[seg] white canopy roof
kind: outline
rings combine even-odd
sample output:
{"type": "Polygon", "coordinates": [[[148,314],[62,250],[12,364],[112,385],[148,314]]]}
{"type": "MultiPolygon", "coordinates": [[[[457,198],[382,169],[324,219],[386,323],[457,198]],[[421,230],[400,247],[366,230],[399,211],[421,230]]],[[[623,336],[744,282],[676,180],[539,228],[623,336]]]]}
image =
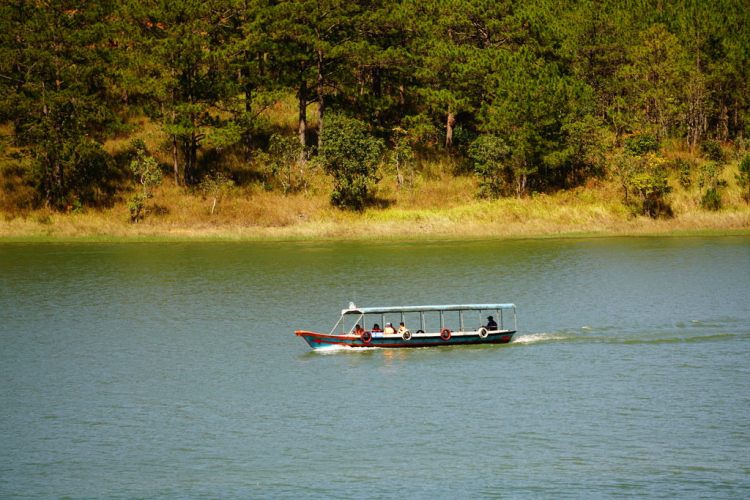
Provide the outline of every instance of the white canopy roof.
{"type": "Polygon", "coordinates": [[[353,314],[376,314],[391,313],[412,312],[435,311],[456,311],[487,310],[514,309],[516,304],[508,303],[506,304],[475,304],[453,305],[437,305],[415,306],[385,307],[352,307],[342,310],[342,315],[353,314]]]}

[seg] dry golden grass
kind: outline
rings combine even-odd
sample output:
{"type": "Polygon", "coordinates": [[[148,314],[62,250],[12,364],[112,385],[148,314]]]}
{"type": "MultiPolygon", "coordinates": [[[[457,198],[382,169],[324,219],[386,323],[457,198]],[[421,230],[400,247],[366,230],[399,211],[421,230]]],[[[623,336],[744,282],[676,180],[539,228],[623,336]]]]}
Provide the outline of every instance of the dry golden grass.
{"type": "Polygon", "coordinates": [[[330,206],[323,182],[315,195],[284,195],[259,189],[234,190],[220,199],[215,214],[210,214],[211,200],[196,192],[190,193],[168,182],[156,191],[143,221],[135,224],[129,222],[129,213],[126,205],[117,205],[110,209],[90,210],[83,214],[65,214],[40,210],[22,216],[0,220],[0,237],[6,241],[19,239],[122,240],[223,239],[232,240],[274,239],[339,239],[362,238],[385,239],[517,237],[579,235],[681,234],[690,233],[750,233],[750,208],[733,189],[725,197],[742,201],[719,212],[702,212],[692,194],[678,191],[670,195],[675,216],[670,219],[655,220],[643,217],[634,217],[620,201],[620,195],[612,184],[601,182],[574,190],[520,199],[506,198],[494,201],[477,200],[471,196],[472,180],[465,178],[447,178],[440,181],[423,181],[412,197],[407,189],[397,189],[386,180],[377,192],[390,205],[386,208],[370,208],[361,213],[336,210],[330,206]]]}

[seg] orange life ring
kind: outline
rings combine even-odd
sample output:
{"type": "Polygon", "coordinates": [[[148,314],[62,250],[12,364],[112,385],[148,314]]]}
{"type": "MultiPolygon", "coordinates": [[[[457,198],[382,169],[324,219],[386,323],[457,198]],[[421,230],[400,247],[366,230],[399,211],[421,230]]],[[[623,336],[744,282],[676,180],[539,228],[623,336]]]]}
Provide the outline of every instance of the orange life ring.
{"type": "Polygon", "coordinates": [[[451,333],[449,329],[445,328],[446,329],[441,330],[440,335],[441,339],[448,341],[451,337],[451,333]]]}
{"type": "Polygon", "coordinates": [[[369,344],[372,339],[372,334],[368,331],[364,331],[360,334],[360,338],[364,344],[369,344]]]}

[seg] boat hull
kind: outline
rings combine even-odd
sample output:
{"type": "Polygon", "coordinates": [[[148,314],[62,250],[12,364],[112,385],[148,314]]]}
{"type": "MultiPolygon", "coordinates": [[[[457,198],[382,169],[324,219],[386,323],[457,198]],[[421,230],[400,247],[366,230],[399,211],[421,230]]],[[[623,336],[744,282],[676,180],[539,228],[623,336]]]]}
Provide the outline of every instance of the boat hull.
{"type": "Polygon", "coordinates": [[[419,337],[415,336],[407,341],[398,336],[380,337],[372,337],[370,341],[366,343],[359,337],[344,335],[328,335],[305,331],[295,331],[296,335],[302,337],[314,349],[320,349],[341,346],[364,348],[409,348],[485,344],[500,344],[510,342],[516,331],[503,331],[489,334],[484,339],[477,334],[455,334],[447,339],[443,339],[439,335],[419,337]]]}

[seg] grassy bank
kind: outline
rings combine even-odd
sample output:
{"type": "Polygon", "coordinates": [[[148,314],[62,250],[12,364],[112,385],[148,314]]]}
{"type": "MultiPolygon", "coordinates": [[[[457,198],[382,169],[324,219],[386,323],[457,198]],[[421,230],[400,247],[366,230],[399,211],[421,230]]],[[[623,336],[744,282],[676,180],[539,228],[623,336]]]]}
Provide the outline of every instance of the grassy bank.
{"type": "Polygon", "coordinates": [[[395,183],[384,182],[379,188],[378,196],[383,206],[359,213],[338,210],[329,206],[327,194],[320,186],[315,194],[285,195],[260,189],[227,193],[218,202],[214,214],[209,213],[214,199],[168,184],[159,188],[148,206],[149,211],[140,223],[131,223],[127,206],[119,202],[109,209],[86,210],[82,213],[65,213],[37,210],[19,214],[6,214],[0,221],[0,241],[145,241],[226,240],[409,239],[649,235],[692,234],[750,234],[750,206],[731,190],[724,193],[725,208],[715,212],[702,210],[694,194],[677,191],[669,196],[675,215],[670,218],[654,219],[634,215],[621,201],[621,195],[613,183],[601,181],[574,190],[519,199],[509,198],[493,201],[477,200],[471,195],[473,179],[465,177],[426,181],[413,191],[395,189],[395,183]]]}

